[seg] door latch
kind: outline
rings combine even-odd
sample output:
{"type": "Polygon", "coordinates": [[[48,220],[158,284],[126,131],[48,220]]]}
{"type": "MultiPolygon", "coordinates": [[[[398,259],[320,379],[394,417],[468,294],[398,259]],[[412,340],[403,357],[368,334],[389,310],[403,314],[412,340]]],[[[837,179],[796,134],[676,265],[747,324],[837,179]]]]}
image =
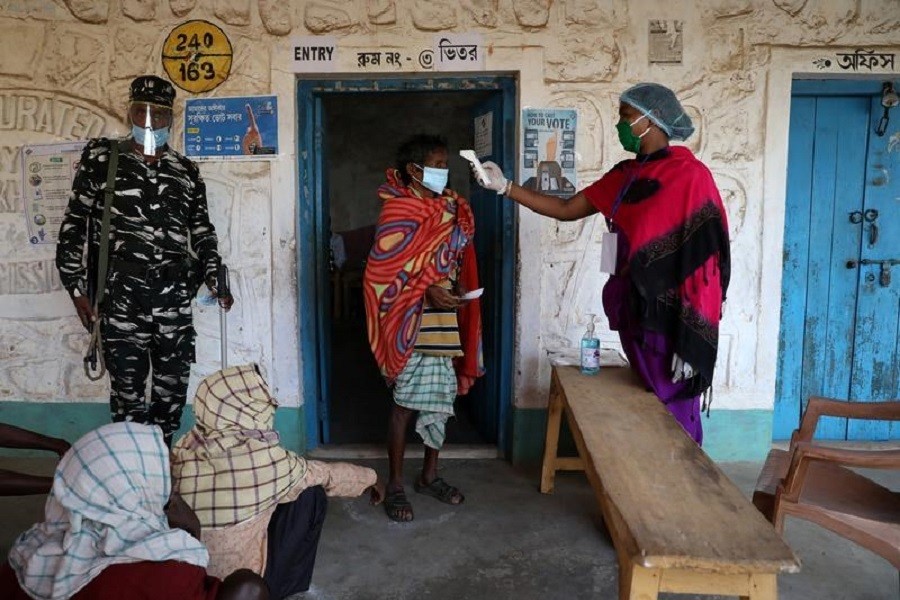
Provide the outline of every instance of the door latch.
{"type": "Polygon", "coordinates": [[[877,242],[879,234],[879,229],[876,222],[879,216],[879,211],[876,209],[867,209],[864,213],[864,220],[871,224],[869,230],[869,245],[874,246],[877,242]]]}
{"type": "Polygon", "coordinates": [[[869,231],[869,245],[874,246],[877,242],[879,235],[879,229],[876,221],[879,216],[879,211],[876,209],[867,209],[864,211],[853,211],[849,213],[849,221],[853,224],[859,224],[864,222],[864,221],[870,224],[869,231]]]}
{"type": "MultiPolygon", "coordinates": [[[[848,260],[846,264],[846,268],[851,269],[855,268],[858,264],[859,266],[870,265],[880,265],[879,284],[883,287],[889,287],[891,284],[891,268],[900,264],[900,259],[886,259],[882,260],[862,259],[858,261],[848,260]]],[[[872,277],[869,281],[873,281],[875,277],[872,277]]]]}

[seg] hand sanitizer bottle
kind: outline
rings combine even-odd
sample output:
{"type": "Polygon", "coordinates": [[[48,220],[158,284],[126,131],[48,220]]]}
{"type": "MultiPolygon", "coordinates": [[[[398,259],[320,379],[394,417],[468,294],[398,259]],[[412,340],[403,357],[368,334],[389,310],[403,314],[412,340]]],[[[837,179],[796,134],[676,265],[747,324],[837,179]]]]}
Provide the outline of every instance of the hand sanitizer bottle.
{"type": "Polygon", "coordinates": [[[581,341],[581,373],[590,375],[597,374],[600,369],[600,344],[599,340],[594,333],[594,314],[588,314],[588,320],[587,329],[581,341]]]}

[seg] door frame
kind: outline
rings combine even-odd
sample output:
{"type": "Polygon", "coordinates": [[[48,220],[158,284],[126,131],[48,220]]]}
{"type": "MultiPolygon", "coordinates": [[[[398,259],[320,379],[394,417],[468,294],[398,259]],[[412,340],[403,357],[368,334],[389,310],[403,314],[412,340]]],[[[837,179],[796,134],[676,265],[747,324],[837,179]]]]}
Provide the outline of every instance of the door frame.
{"type": "MultiPolygon", "coordinates": [[[[499,91],[503,95],[504,163],[510,172],[517,172],[518,78],[516,74],[494,74],[480,73],[476,76],[458,75],[435,76],[418,74],[406,76],[362,77],[350,75],[297,79],[297,159],[298,163],[297,234],[297,261],[299,356],[307,451],[322,444],[322,422],[327,428],[329,400],[328,377],[330,371],[329,334],[327,330],[330,291],[325,247],[328,237],[328,200],[325,193],[323,98],[328,95],[362,93],[499,91]]],[[[498,420],[497,443],[499,454],[504,457],[511,456],[513,373],[515,345],[516,274],[518,209],[513,202],[503,202],[501,229],[502,235],[501,297],[503,301],[498,333],[501,349],[497,360],[498,378],[498,420]]]]}
{"type": "MultiPolygon", "coordinates": [[[[802,413],[808,399],[794,396],[783,398],[785,379],[783,368],[785,361],[784,337],[787,330],[793,330],[798,327],[804,327],[805,323],[786,322],[787,318],[784,312],[784,299],[795,290],[784,288],[788,281],[784,276],[784,260],[781,262],[781,307],[779,320],[772,436],[772,440],[784,440],[790,438],[792,431],[798,427],[802,413]]],[[[846,96],[871,97],[881,93],[882,82],[886,79],[894,80],[894,76],[874,76],[865,79],[857,78],[849,79],[823,78],[819,79],[795,78],[791,83],[789,102],[795,97],[813,97],[846,96]]],[[[790,203],[791,186],[789,153],[785,161],[785,212],[790,203]]],[[[782,240],[782,254],[787,251],[790,240],[785,230],[782,240]]],[[[791,115],[788,123],[787,138],[796,122],[795,115],[791,115]]],[[[787,217],[783,225],[787,227],[787,217]]]]}

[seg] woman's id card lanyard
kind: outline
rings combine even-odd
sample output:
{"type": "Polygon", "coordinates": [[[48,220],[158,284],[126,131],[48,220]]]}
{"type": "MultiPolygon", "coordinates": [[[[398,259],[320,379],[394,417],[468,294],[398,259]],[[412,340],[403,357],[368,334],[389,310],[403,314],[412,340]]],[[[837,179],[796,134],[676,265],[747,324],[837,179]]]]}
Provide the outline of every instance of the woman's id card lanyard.
{"type": "Polygon", "coordinates": [[[601,239],[601,252],[600,269],[602,273],[616,274],[618,241],[618,234],[614,231],[610,231],[602,234],[601,239]]]}
{"type": "Polygon", "coordinates": [[[609,231],[601,236],[601,257],[600,268],[601,272],[615,275],[617,270],[618,248],[618,234],[616,231],[616,227],[612,220],[614,219],[620,205],[631,186],[636,180],[641,167],[647,160],[649,155],[640,161],[634,175],[628,179],[619,192],[614,203],[610,216],[607,220],[607,226],[609,231]]]}

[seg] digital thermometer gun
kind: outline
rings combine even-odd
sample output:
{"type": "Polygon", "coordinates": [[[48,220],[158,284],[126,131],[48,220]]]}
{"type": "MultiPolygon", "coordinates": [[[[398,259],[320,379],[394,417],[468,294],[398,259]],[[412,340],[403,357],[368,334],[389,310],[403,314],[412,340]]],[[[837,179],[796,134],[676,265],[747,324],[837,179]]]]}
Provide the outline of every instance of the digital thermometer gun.
{"type": "Polygon", "coordinates": [[[480,181],[485,185],[490,185],[490,179],[482,164],[476,155],[474,151],[475,150],[468,149],[464,150],[460,150],[459,155],[471,163],[480,181]]]}

